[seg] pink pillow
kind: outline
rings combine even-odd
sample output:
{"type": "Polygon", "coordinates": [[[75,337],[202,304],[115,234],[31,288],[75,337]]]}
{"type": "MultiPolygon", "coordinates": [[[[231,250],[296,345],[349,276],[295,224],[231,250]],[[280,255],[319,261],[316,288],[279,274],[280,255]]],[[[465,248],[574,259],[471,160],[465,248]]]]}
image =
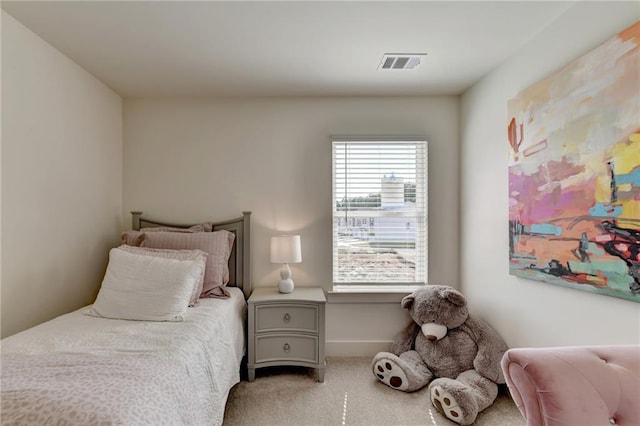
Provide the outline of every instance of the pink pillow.
{"type": "MultiPolygon", "coordinates": [[[[134,254],[173,259],[182,261],[197,260],[202,259],[206,262],[208,255],[207,253],[201,250],[182,250],[160,249],[140,247],[135,247],[124,244],[117,248],[134,254]]],[[[189,306],[195,306],[203,290],[205,272],[204,268],[201,276],[196,284],[190,297],[189,306]]]]}
{"type": "Polygon", "coordinates": [[[153,227],[143,228],[139,231],[131,230],[123,232],[121,237],[125,245],[140,247],[146,231],[147,232],[180,232],[184,233],[205,232],[212,232],[212,222],[204,222],[206,223],[197,224],[187,228],[180,228],[161,226],[163,227],[153,227]]]}
{"type": "Polygon", "coordinates": [[[229,293],[223,288],[229,281],[229,274],[228,261],[232,248],[235,235],[228,231],[223,230],[212,232],[181,233],[177,232],[145,232],[141,247],[180,250],[189,250],[198,249],[208,253],[203,288],[200,297],[219,297],[224,298],[229,297],[229,293]]]}
{"type": "Polygon", "coordinates": [[[144,235],[141,231],[129,230],[121,234],[122,241],[125,245],[137,247],[141,245],[144,235]]]}

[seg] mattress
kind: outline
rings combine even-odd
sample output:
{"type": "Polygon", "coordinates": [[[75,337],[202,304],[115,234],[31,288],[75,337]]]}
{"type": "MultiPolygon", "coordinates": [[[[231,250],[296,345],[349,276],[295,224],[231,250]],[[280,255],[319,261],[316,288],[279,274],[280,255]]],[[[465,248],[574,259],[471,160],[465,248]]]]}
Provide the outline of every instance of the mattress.
{"type": "Polygon", "coordinates": [[[2,340],[1,399],[2,424],[38,424],[62,422],[68,424],[198,424],[221,425],[229,389],[240,380],[240,364],[245,351],[245,330],[246,304],[242,290],[229,287],[231,299],[201,299],[198,306],[187,310],[181,322],[158,322],[115,320],[85,315],[86,307],[62,316],[2,340]]]}

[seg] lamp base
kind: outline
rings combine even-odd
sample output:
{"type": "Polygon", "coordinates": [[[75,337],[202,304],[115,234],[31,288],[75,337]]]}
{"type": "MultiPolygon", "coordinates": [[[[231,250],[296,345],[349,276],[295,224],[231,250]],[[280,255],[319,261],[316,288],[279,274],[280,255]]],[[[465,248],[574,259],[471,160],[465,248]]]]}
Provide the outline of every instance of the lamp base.
{"type": "Polygon", "coordinates": [[[294,283],[291,277],[291,271],[288,264],[284,263],[282,266],[280,273],[281,279],[278,284],[278,289],[280,293],[291,293],[294,289],[294,283]]]}
{"type": "Polygon", "coordinates": [[[294,288],[294,283],[292,279],[283,279],[279,281],[278,285],[278,289],[280,293],[289,293],[293,292],[294,288]]]}

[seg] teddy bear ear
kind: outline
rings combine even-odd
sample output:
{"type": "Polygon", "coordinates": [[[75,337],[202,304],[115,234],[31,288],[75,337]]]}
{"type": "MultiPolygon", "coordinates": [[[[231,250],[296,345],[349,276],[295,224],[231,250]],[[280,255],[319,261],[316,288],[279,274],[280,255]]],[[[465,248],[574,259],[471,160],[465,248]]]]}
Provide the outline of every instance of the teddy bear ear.
{"type": "Polygon", "coordinates": [[[410,309],[415,299],[415,294],[411,294],[404,297],[401,302],[401,305],[403,309],[410,309]]]}
{"type": "Polygon", "coordinates": [[[464,307],[467,303],[465,297],[461,293],[456,290],[452,288],[447,288],[442,292],[442,296],[451,303],[457,306],[464,307]]]}

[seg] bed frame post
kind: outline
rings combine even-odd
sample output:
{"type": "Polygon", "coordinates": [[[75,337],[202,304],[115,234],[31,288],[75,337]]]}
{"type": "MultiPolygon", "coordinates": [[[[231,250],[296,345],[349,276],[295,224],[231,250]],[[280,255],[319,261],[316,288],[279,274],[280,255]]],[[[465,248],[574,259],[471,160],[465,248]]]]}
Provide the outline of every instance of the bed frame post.
{"type": "Polygon", "coordinates": [[[141,226],[140,221],[141,217],[143,213],[142,211],[131,211],[132,219],[132,229],[138,231],[139,231],[141,226]]]}
{"type": "Polygon", "coordinates": [[[243,245],[243,280],[242,287],[246,298],[250,297],[252,285],[251,275],[250,248],[250,221],[251,211],[243,211],[243,239],[248,243],[243,245]]]}

